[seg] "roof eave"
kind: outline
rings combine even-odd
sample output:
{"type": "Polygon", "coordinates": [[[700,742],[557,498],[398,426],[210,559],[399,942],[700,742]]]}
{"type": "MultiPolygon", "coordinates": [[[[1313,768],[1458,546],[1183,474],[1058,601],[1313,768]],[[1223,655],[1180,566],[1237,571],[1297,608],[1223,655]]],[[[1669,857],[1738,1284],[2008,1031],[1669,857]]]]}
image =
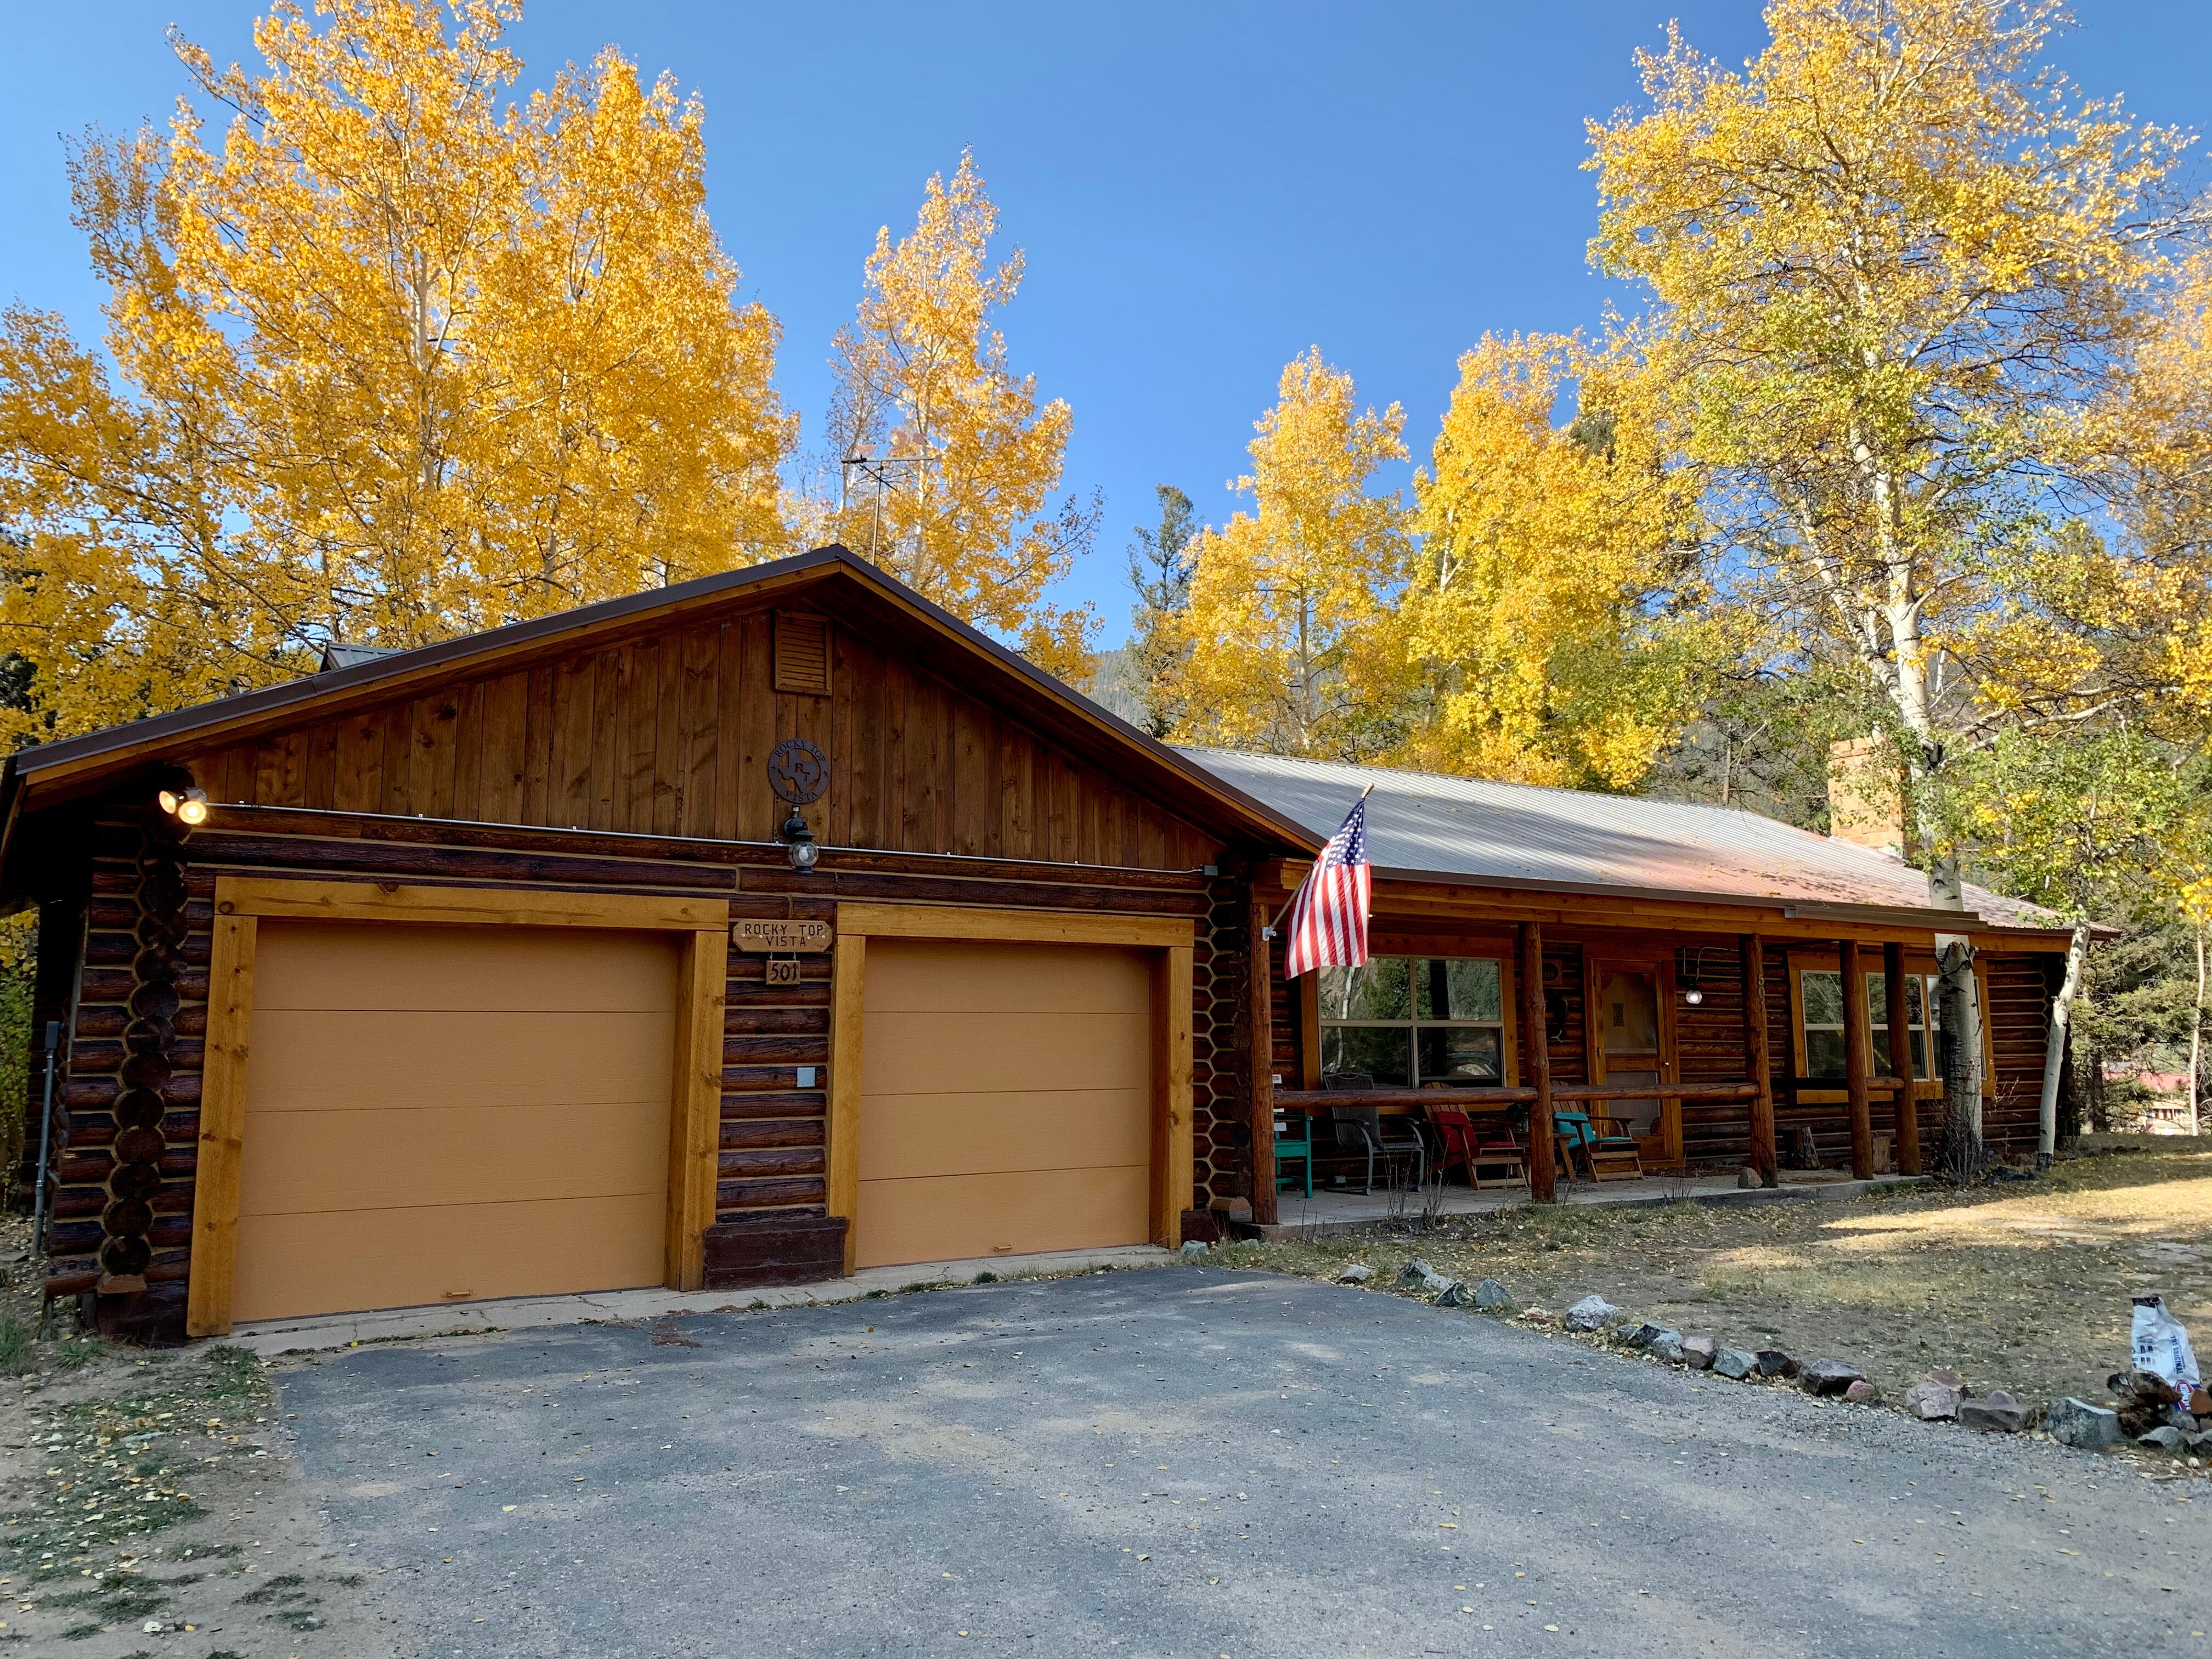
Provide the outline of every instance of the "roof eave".
{"type": "Polygon", "coordinates": [[[1996,933],[2064,936],[2064,928],[2043,928],[1995,921],[1975,912],[1796,899],[1786,896],[1734,893],[1452,872],[1377,865],[1372,871],[1376,884],[1396,883],[1587,898],[1613,898],[1773,913],[1788,921],[1832,921],[1844,924],[1941,933],[1996,933]]]}

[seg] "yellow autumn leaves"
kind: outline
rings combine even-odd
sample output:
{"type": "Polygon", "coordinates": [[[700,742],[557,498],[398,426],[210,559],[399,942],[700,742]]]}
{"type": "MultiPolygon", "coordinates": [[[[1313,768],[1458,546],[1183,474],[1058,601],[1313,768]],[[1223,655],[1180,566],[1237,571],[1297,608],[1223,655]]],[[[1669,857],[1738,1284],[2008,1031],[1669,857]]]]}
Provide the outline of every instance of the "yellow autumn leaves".
{"type": "Polygon", "coordinates": [[[1042,597],[1088,534],[1095,507],[1053,504],[1071,416],[1011,372],[988,314],[1014,295],[1020,262],[989,263],[994,212],[971,163],[930,185],[914,234],[878,241],[857,322],[841,337],[840,442],[916,457],[872,540],[835,493],[786,489],[799,432],[773,386],[780,325],[740,283],[706,215],[702,111],[665,76],[650,84],[614,49],[514,102],[520,62],[500,44],[519,0],[330,0],[313,15],[280,0],[254,29],[262,65],[250,75],[174,41],[202,105],[232,112],[216,132],[183,100],[166,131],[88,140],[72,151],[76,219],[109,291],[105,354],[74,338],[58,316],[14,307],[0,322],[0,744],[67,735],[302,672],[327,639],[402,647],[761,561],[842,534],[943,605],[1078,673],[1093,619],[1042,597]]]}
{"type": "Polygon", "coordinates": [[[810,541],[841,541],[956,615],[1017,640],[1033,661],[1074,680],[1087,678],[1093,617],[1089,609],[1063,610],[1045,596],[1088,544],[1098,509],[1072,499],[1054,514],[1048,498],[1059,482],[1073,417],[1064,400],[1039,406],[1034,377],[1015,378],[989,313],[1014,299],[1023,275],[1020,254],[994,267],[988,247],[998,218],[971,155],[963,156],[951,180],[931,177],[915,230],[895,245],[884,229],[866,265],[866,287],[855,323],[837,334],[830,427],[839,456],[868,455],[882,476],[848,472],[832,504],[809,516],[810,541]]]}
{"type": "MultiPolygon", "coordinates": [[[[1638,787],[1729,676],[1846,688],[1838,721],[1890,734],[1923,799],[1943,764],[2009,730],[2060,729],[2120,709],[2201,726],[2212,704],[2212,256],[2182,257],[2177,137],[2127,119],[2046,75],[2047,0],[1770,0],[1767,49],[1739,70],[1671,41],[1640,59],[1645,104],[1589,129],[1601,210],[1591,258],[1645,307],[1586,335],[1486,335],[1471,349],[1426,453],[1395,404],[1377,413],[1316,349],[1289,364],[1252,441],[1239,511],[1196,537],[1187,609],[1156,618],[1182,738],[1562,784],[1638,787]]],[[[500,43],[518,0],[331,0],[312,16],[283,0],[256,27],[259,70],[223,70],[179,41],[202,106],[233,112],[218,134],[183,103],[167,129],[82,145],[73,158],[78,219],[110,294],[104,354],[39,312],[0,315],[0,742],[63,735],[300,672],[325,639],[406,646],[838,540],[1079,684],[1097,620],[1057,594],[1098,520],[1098,501],[1060,495],[1073,415],[1013,368],[994,319],[1023,281],[972,158],[929,183],[911,229],[878,233],[854,322],[838,334],[823,464],[796,480],[798,425],[774,390],[776,319],[750,302],[706,217],[701,108],[611,51],[514,104],[519,64],[500,43]]]]}
{"type": "Polygon", "coordinates": [[[0,325],[0,514],[15,531],[0,623],[29,683],[8,714],[13,736],[61,734],[293,673],[322,637],[408,646],[757,559],[784,544],[777,469],[795,434],[770,385],[778,325],[760,307],[733,302],[738,276],[705,218],[701,109],[609,51],[518,106],[502,104],[520,66],[497,42],[514,5],[471,0],[447,19],[433,0],[346,0],[315,20],[282,3],[255,27],[264,72],[222,71],[187,43],[178,52],[203,95],[236,113],[216,135],[181,100],[167,131],[88,142],[73,154],[77,218],[109,291],[106,364],[51,317],[15,309],[0,325]]]}
{"type": "Polygon", "coordinates": [[[1533,337],[1486,340],[1460,360],[1461,379],[1409,501],[1376,481],[1386,464],[1407,459],[1402,410],[1361,410],[1352,380],[1313,351],[1288,365],[1250,447],[1255,469],[1237,483],[1253,504],[1195,542],[1196,573],[1180,628],[1188,658],[1176,690],[1188,714],[1179,738],[1316,757],[1382,758],[1429,769],[1537,782],[1633,786],[1695,709],[1690,646],[1703,629],[1680,605],[1694,574],[1694,501],[1667,471],[1632,391],[1576,339],[1533,337]],[[1582,417],[1554,423],[1572,379],[1582,381],[1582,417]]]}
{"type": "Polygon", "coordinates": [[[1739,70],[1701,55],[1678,36],[1638,58],[1646,102],[1588,128],[1601,207],[1592,263],[1641,293],[1642,309],[1587,337],[1487,337],[1460,362],[1460,381],[1409,503],[1369,481],[1404,448],[1401,412],[1359,415],[1349,381],[1313,357],[1292,365],[1253,447],[1252,510],[1202,539],[1187,628],[1188,737],[1546,782],[1637,787],[1721,684],[1792,678],[1832,687],[1827,728],[1795,735],[1815,749],[1839,731],[1881,729],[1911,775],[1925,847],[1941,847],[1942,771],[2013,732],[2070,734],[2130,715],[2185,738],[2212,709],[2212,256],[2180,258],[2204,210],[2175,193],[2185,139],[2081,96],[2047,68],[2046,46],[2063,15],[2045,0],[1770,0],[1767,49],[1739,70]]]}

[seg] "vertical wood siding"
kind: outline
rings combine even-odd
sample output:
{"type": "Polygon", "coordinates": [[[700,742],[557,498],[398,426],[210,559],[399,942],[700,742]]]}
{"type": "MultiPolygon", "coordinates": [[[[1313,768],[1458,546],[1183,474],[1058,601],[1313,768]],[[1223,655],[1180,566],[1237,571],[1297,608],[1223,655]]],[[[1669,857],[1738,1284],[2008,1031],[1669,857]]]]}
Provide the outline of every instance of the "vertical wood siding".
{"type": "Polygon", "coordinates": [[[185,763],[216,801],[649,835],[769,842],[788,810],[774,798],[764,771],[769,752],[785,737],[808,738],[831,758],[831,787],[807,812],[816,836],[830,846],[1156,869],[1192,869],[1217,860],[1218,843],[991,707],[842,629],[835,630],[831,696],[799,696],[773,690],[771,618],[764,612],[713,621],[470,680],[250,743],[191,754],[185,763]]]}

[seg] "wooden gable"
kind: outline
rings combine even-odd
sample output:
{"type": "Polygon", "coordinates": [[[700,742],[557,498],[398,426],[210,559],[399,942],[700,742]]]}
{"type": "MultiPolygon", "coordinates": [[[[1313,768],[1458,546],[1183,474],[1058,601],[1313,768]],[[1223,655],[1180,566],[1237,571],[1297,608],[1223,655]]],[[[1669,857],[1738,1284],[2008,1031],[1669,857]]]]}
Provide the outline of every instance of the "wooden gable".
{"type": "Polygon", "coordinates": [[[180,757],[216,803],[753,842],[769,842],[789,810],[770,790],[765,766],[777,742],[794,736],[815,742],[832,763],[830,790],[805,811],[817,838],[829,846],[1163,869],[1189,869],[1216,860],[1219,842],[1041,735],[972,690],[916,664],[898,641],[786,601],[782,607],[668,620],[654,629],[418,688],[405,696],[180,757]],[[826,636],[827,656],[810,663],[793,645],[826,636]],[[824,684],[826,695],[779,689],[824,684]]]}

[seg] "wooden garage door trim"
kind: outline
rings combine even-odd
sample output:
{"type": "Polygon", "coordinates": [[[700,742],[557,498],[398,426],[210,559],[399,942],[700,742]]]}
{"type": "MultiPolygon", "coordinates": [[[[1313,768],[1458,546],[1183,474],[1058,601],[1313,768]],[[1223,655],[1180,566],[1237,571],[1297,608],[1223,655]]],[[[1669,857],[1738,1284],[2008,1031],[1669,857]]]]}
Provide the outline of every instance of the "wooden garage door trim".
{"type": "Polygon", "coordinates": [[[674,1290],[696,1290],[703,1281],[703,1236],[714,1214],[727,959],[728,904],[724,900],[222,876],[216,884],[186,1324],[191,1336],[222,1335],[230,1332],[258,918],[599,928],[677,933],[681,936],[666,1230],[667,1285],[674,1290]]]}
{"type": "Polygon", "coordinates": [[[845,1272],[854,1272],[857,1233],[862,1045],[867,939],[871,937],[1054,944],[1091,944],[1147,949],[1155,952],[1152,982],[1154,1076],[1151,1171],[1152,1234],[1155,1242],[1171,1249],[1179,1245],[1182,1213],[1189,1206],[1193,1188],[1192,1017],[1194,923],[1188,919],[963,907],[846,902],[839,904],[832,969],[832,1012],[827,1143],[827,1211],[847,1219],[845,1272]]]}

